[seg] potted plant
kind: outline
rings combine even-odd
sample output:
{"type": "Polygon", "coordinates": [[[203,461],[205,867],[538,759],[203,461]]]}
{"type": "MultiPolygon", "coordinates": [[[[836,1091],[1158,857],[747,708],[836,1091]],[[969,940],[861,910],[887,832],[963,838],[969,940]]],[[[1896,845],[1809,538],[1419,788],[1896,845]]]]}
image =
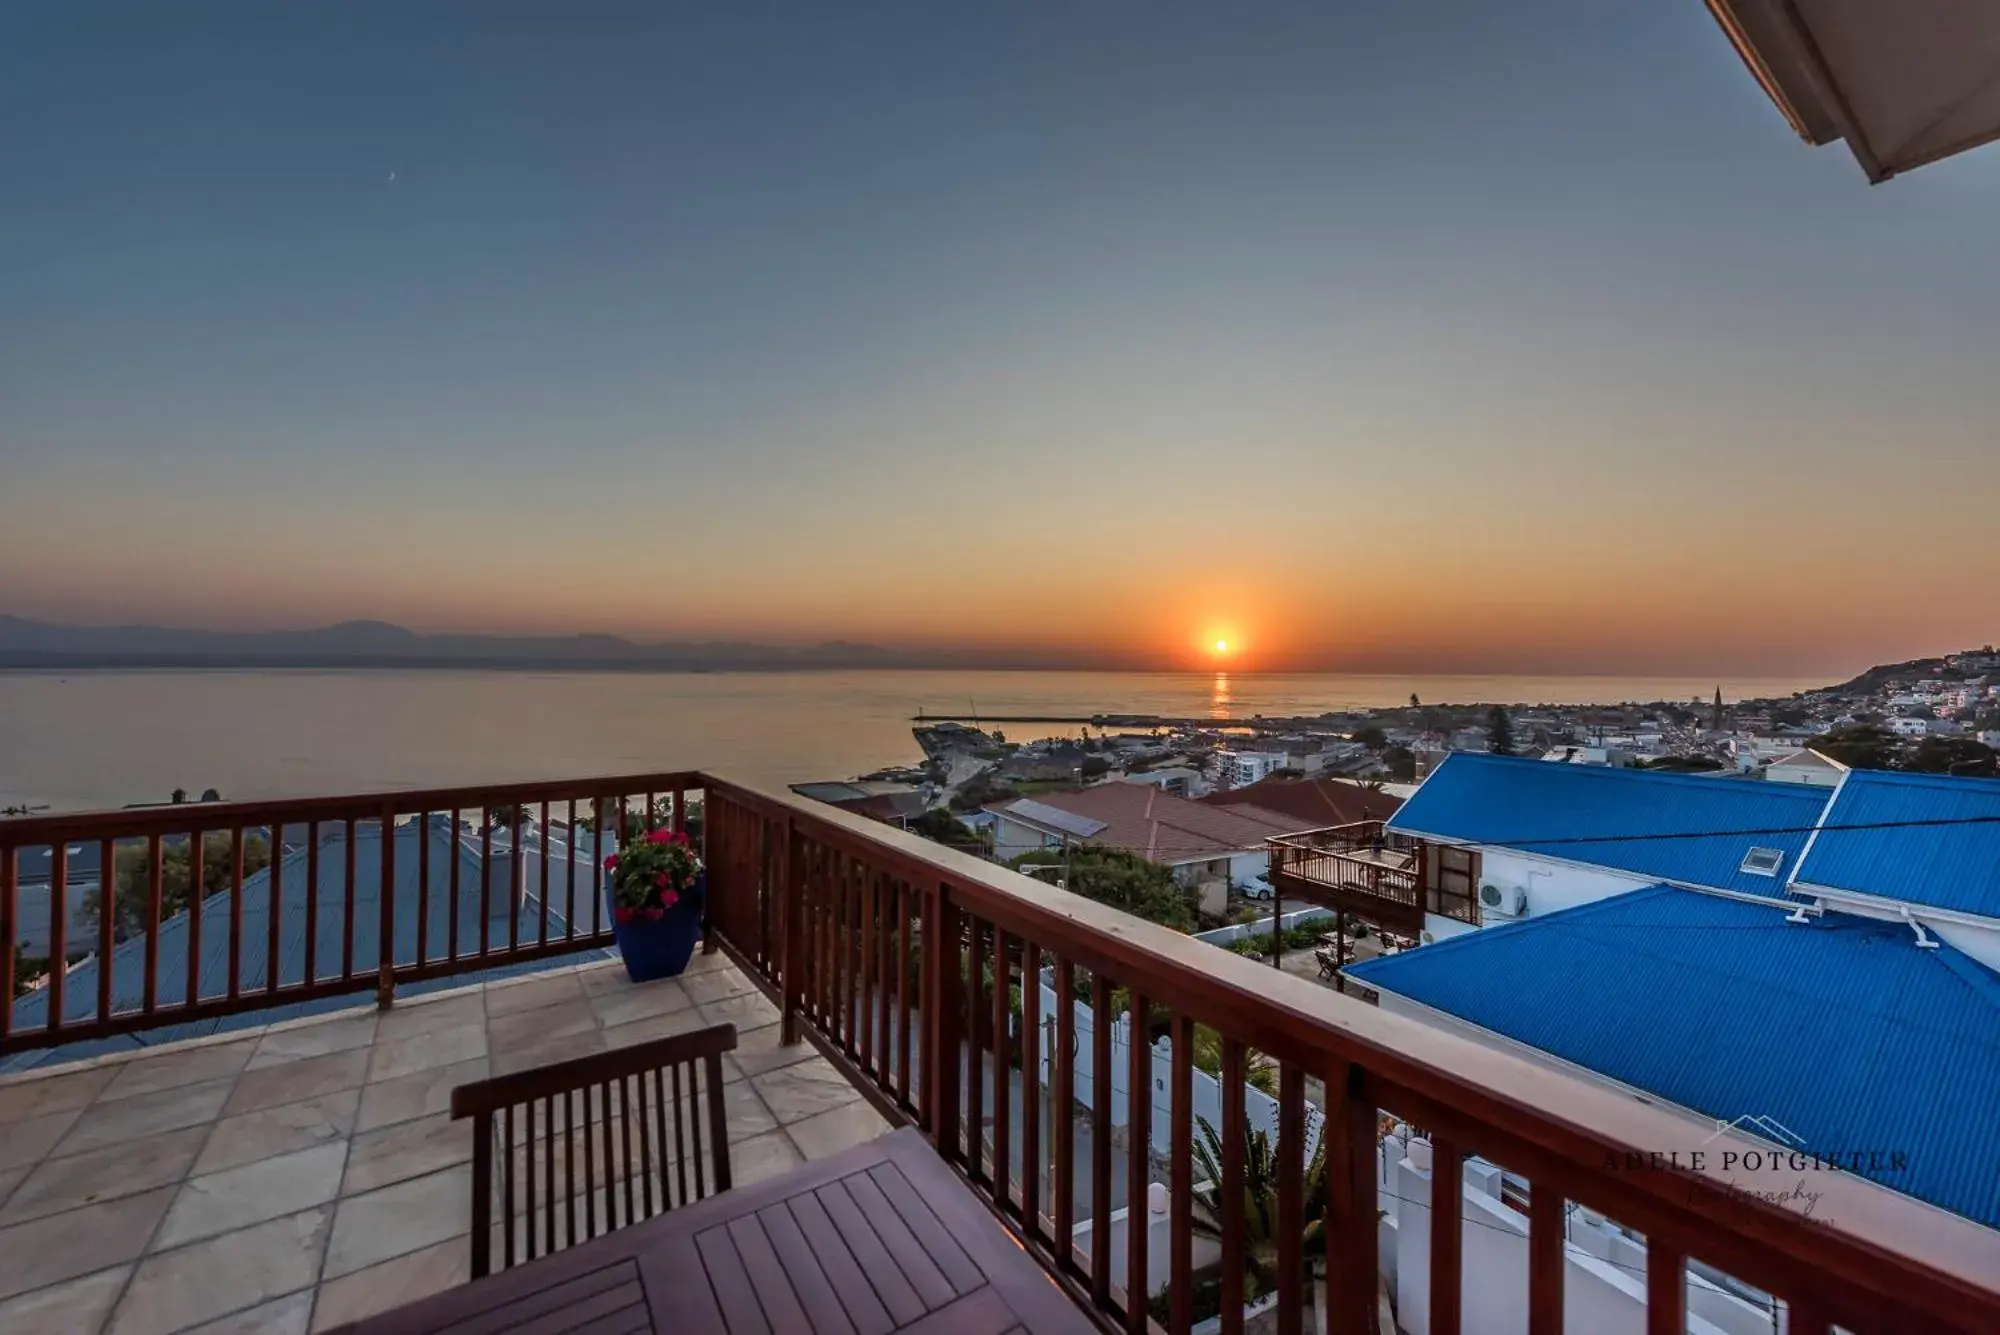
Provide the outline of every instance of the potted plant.
{"type": "Polygon", "coordinates": [[[690,959],[700,928],[706,881],[700,857],[687,834],[664,828],[638,834],[621,850],[605,857],[615,938],[631,981],[640,982],[681,974],[690,959]]]}

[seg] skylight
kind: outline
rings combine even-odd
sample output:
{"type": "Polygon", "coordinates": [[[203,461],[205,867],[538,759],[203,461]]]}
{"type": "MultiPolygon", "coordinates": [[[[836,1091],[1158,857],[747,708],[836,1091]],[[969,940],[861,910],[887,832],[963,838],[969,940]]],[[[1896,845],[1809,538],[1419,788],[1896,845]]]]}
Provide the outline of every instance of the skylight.
{"type": "Polygon", "coordinates": [[[1782,863],[1784,855],[1782,850],[1763,847],[1752,847],[1741,862],[1739,871],[1750,874],[1775,877],[1782,863]]]}

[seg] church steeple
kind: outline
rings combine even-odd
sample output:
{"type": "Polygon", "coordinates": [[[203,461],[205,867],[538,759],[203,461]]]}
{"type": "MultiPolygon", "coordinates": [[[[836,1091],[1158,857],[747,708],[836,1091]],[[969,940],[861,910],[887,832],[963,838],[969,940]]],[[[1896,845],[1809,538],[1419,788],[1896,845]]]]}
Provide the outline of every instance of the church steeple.
{"type": "Polygon", "coordinates": [[[1725,726],[1725,709],[1721,689],[1718,683],[1715,691],[1712,718],[1712,731],[1723,731],[1725,726]]]}

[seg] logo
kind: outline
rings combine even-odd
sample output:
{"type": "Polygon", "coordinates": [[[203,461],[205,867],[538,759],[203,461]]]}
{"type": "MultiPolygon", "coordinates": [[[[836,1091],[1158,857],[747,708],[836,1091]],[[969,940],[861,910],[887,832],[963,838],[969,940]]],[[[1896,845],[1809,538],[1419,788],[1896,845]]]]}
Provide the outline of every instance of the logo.
{"type": "Polygon", "coordinates": [[[1715,1128],[1703,1143],[1708,1144],[1729,1131],[1745,1131],[1789,1148],[1798,1149],[1805,1145],[1805,1140],[1774,1119],[1763,1115],[1744,1114],[1732,1119],[1716,1119],[1715,1128]]]}

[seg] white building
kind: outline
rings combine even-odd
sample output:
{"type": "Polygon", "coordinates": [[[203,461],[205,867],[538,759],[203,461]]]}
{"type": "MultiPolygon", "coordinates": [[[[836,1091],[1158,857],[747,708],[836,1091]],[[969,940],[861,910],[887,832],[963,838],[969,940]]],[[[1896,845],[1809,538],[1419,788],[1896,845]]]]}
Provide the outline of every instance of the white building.
{"type": "Polygon", "coordinates": [[[1821,787],[1835,787],[1849,767],[1809,749],[1795,751],[1773,760],[1763,773],[1768,781],[1803,784],[1821,787]]]}
{"type": "Polygon", "coordinates": [[[1199,771],[1187,766],[1163,766],[1123,776],[1123,781],[1155,787],[1176,797],[1198,798],[1210,791],[1213,786],[1199,771]]]}
{"type": "Polygon", "coordinates": [[[1290,758],[1286,753],[1260,750],[1219,750],[1214,755],[1217,767],[1217,785],[1223,789],[1245,787],[1263,780],[1276,771],[1290,767],[1290,758]]]}

